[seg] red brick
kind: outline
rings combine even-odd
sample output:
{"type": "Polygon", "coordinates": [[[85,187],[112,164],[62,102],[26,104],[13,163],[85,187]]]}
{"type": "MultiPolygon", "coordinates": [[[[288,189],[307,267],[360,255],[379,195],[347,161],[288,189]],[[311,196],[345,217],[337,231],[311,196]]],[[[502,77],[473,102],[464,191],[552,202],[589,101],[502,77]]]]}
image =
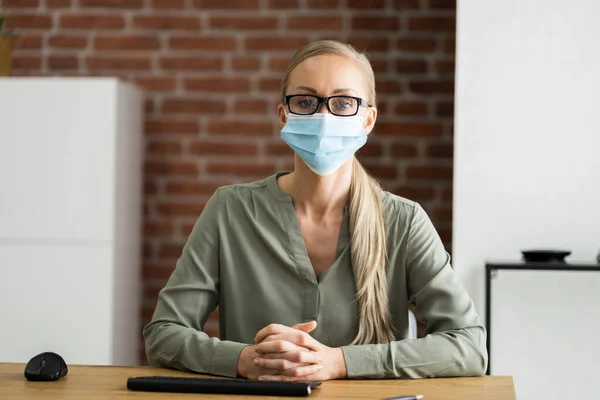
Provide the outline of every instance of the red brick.
{"type": "Polygon", "coordinates": [[[6,25],[7,28],[25,29],[50,29],[52,26],[52,18],[47,15],[24,15],[20,14],[18,15],[11,15],[7,18],[6,25]]]}
{"type": "Polygon", "coordinates": [[[306,0],[307,4],[308,9],[336,9],[341,6],[340,5],[340,0],[306,0]]]}
{"type": "Polygon", "coordinates": [[[145,166],[145,172],[150,174],[169,175],[196,175],[198,172],[198,167],[195,162],[187,161],[146,161],[145,166]]]}
{"type": "Polygon", "coordinates": [[[101,8],[107,8],[130,9],[139,9],[143,7],[144,0],[79,0],[79,2],[82,7],[101,8]]]}
{"type": "Polygon", "coordinates": [[[409,84],[410,89],[413,93],[422,94],[454,94],[454,81],[427,80],[423,80],[421,81],[414,81],[409,84]]]}
{"type": "Polygon", "coordinates": [[[91,70],[149,70],[151,66],[151,60],[149,56],[91,56],[86,59],[87,68],[91,70]]]}
{"type": "Polygon", "coordinates": [[[189,78],[185,79],[184,84],[186,90],[194,92],[206,92],[213,93],[217,92],[228,93],[245,93],[250,91],[250,82],[248,78],[225,78],[217,76],[216,77],[198,78],[189,78]]]}
{"type": "Polygon", "coordinates": [[[417,156],[418,151],[416,145],[412,144],[403,144],[397,143],[392,146],[391,150],[391,154],[393,157],[408,158],[417,156]]]}
{"type": "Polygon", "coordinates": [[[159,120],[147,120],[145,124],[145,132],[148,134],[194,134],[198,133],[199,129],[198,123],[194,121],[184,121],[174,120],[163,119],[159,120]]]}
{"type": "Polygon", "coordinates": [[[219,100],[189,99],[170,98],[172,99],[167,99],[163,102],[162,111],[166,114],[192,114],[196,115],[203,114],[221,114],[225,112],[226,106],[224,102],[219,100]]]}
{"type": "Polygon", "coordinates": [[[265,177],[274,173],[275,173],[275,167],[273,163],[269,162],[260,162],[256,161],[243,163],[238,161],[233,162],[215,161],[207,162],[206,169],[209,174],[222,175],[231,175],[243,177],[265,177]]]}
{"type": "Polygon", "coordinates": [[[445,16],[414,16],[409,18],[408,27],[410,31],[427,32],[427,31],[436,32],[455,32],[455,17],[445,16]]]}
{"type": "Polygon", "coordinates": [[[376,83],[377,90],[379,93],[392,94],[397,94],[401,93],[402,89],[399,82],[395,80],[378,80],[376,83]]]}
{"type": "Polygon", "coordinates": [[[349,8],[356,9],[363,9],[368,10],[379,9],[383,9],[385,6],[385,0],[348,0],[348,4],[349,8]]]}
{"type": "Polygon", "coordinates": [[[147,195],[152,195],[157,193],[158,189],[156,183],[153,181],[147,181],[145,182],[144,183],[144,194],[147,195]]]}
{"type": "Polygon", "coordinates": [[[229,51],[233,51],[236,47],[236,43],[234,37],[225,37],[217,36],[213,37],[207,36],[178,36],[170,38],[169,47],[175,50],[206,50],[229,51]]]}
{"type": "Polygon", "coordinates": [[[412,184],[408,184],[399,187],[394,190],[394,193],[400,196],[416,202],[425,202],[434,200],[435,196],[435,190],[430,186],[425,186],[412,184]]]}
{"type": "Polygon", "coordinates": [[[221,70],[223,66],[223,62],[221,58],[217,57],[164,57],[160,59],[160,65],[162,69],[169,70],[192,71],[213,70],[221,70]]]}
{"type": "Polygon", "coordinates": [[[390,42],[389,38],[385,37],[380,37],[369,35],[370,36],[351,37],[347,40],[347,44],[348,43],[356,48],[360,51],[365,51],[369,53],[378,52],[385,52],[389,51],[390,47],[390,42]]]}
{"type": "Polygon", "coordinates": [[[455,61],[453,60],[436,60],[434,66],[434,70],[439,74],[449,74],[453,75],[455,71],[455,61]]]}
{"type": "Polygon", "coordinates": [[[198,140],[190,143],[190,152],[193,154],[210,156],[211,155],[224,155],[247,156],[257,155],[257,145],[254,143],[245,143],[226,141],[198,140]]]}
{"type": "Polygon", "coordinates": [[[383,148],[381,144],[369,141],[366,145],[359,149],[358,153],[359,157],[364,158],[378,158],[382,156],[383,152],[383,148]]]}
{"type": "Polygon", "coordinates": [[[251,114],[266,115],[267,111],[267,102],[260,99],[255,99],[245,98],[243,99],[237,99],[234,104],[234,110],[235,114],[251,114]]]}
{"type": "Polygon", "coordinates": [[[194,6],[199,9],[206,10],[241,10],[258,9],[259,5],[259,0],[194,0],[194,6]]]}
{"type": "Polygon", "coordinates": [[[447,143],[443,144],[439,143],[437,144],[432,144],[427,146],[426,153],[427,156],[433,158],[442,158],[453,159],[453,143],[447,143]]]}
{"type": "Polygon", "coordinates": [[[87,45],[87,38],[82,36],[60,35],[56,35],[49,38],[48,43],[50,47],[60,49],[84,49],[87,45]]]}
{"type": "Polygon", "coordinates": [[[398,39],[397,44],[397,49],[403,51],[407,52],[422,53],[426,53],[434,51],[436,47],[436,42],[434,39],[420,38],[403,37],[398,39]]]}
{"type": "MultiPolygon", "coordinates": [[[[164,280],[169,278],[175,268],[175,264],[167,262],[158,263],[148,264],[144,265],[142,269],[142,278],[144,281],[157,279],[160,280],[164,280]]],[[[173,234],[168,235],[156,235],[156,237],[168,237],[173,234]]],[[[148,318],[150,320],[151,313],[148,318]]],[[[147,235],[148,236],[155,236],[153,235],[147,235]]]]}
{"type": "Polygon", "coordinates": [[[428,107],[426,103],[418,101],[412,101],[404,100],[396,103],[394,108],[394,112],[396,115],[419,116],[426,116],[428,113],[428,107]]]}
{"type": "Polygon", "coordinates": [[[168,238],[174,234],[174,230],[172,222],[168,222],[164,221],[163,222],[153,221],[152,222],[146,221],[144,225],[144,235],[152,237],[164,237],[168,238]]]}
{"type": "Polygon", "coordinates": [[[406,174],[407,179],[423,180],[432,181],[452,181],[453,173],[452,166],[442,165],[411,165],[407,167],[406,174]]]}
{"type": "Polygon", "coordinates": [[[449,38],[444,41],[443,48],[445,53],[448,54],[455,54],[456,50],[456,45],[455,38],[449,38]]]}
{"type": "Polygon", "coordinates": [[[278,22],[276,17],[269,17],[253,16],[249,17],[239,16],[210,16],[209,25],[211,29],[246,30],[273,30],[277,28],[278,22]]]}
{"type": "Polygon", "coordinates": [[[156,9],[183,9],[185,6],[184,0],[152,0],[152,7],[156,9]]]}
{"type": "Polygon", "coordinates": [[[240,56],[236,57],[233,57],[231,61],[231,65],[234,70],[258,70],[260,66],[260,60],[258,57],[244,56],[240,56]]]}
{"type": "Polygon", "coordinates": [[[357,16],[353,18],[351,24],[352,30],[360,30],[379,31],[383,30],[392,31],[398,31],[400,27],[399,21],[398,17],[389,17],[381,16],[377,17],[373,16],[357,16]]]}
{"type": "Polygon", "coordinates": [[[442,201],[451,203],[453,200],[453,187],[451,186],[449,187],[447,187],[442,190],[442,201]]]}
{"type": "Polygon", "coordinates": [[[281,140],[278,140],[274,142],[268,142],[266,145],[266,154],[269,156],[288,156],[293,155],[293,152],[289,145],[281,140]]]}
{"type": "Polygon", "coordinates": [[[209,122],[208,129],[208,134],[223,135],[256,136],[271,136],[272,132],[272,124],[268,122],[244,121],[237,119],[214,119],[209,122]]]}
{"type": "MultiPolygon", "coordinates": [[[[184,243],[181,243],[174,241],[166,243],[162,243],[159,247],[159,259],[174,259],[179,258],[183,251],[184,243]]],[[[184,208],[197,209],[203,204],[199,203],[181,203],[182,211],[184,208]]],[[[171,203],[169,207],[176,207],[179,205],[176,203],[171,203]]],[[[160,283],[155,286],[160,287],[164,286],[164,283],[160,283]]],[[[181,214],[175,213],[171,215],[187,215],[185,214],[181,214]]]]}
{"type": "Polygon", "coordinates": [[[271,9],[295,9],[299,8],[299,1],[297,0],[268,0],[268,8],[271,9]]]}
{"type": "Polygon", "coordinates": [[[423,74],[427,73],[428,67],[426,61],[422,59],[400,59],[395,62],[395,66],[396,70],[399,74],[423,74]]]}
{"type": "MultiPolygon", "coordinates": [[[[195,217],[199,216],[204,208],[204,202],[198,201],[180,201],[176,202],[172,201],[164,201],[158,203],[156,207],[158,211],[159,215],[171,216],[180,215],[195,217]]],[[[160,258],[178,257],[183,246],[179,246],[179,250],[174,250],[173,253],[167,254],[162,251],[158,252],[160,258]]]]}
{"type": "Polygon", "coordinates": [[[21,55],[15,54],[12,58],[12,67],[15,69],[34,69],[38,70],[41,69],[42,63],[42,58],[39,56],[21,55]]]}
{"type": "Polygon", "coordinates": [[[453,211],[452,207],[444,206],[440,206],[442,207],[436,207],[431,210],[428,214],[429,216],[434,222],[439,221],[439,222],[444,221],[452,221],[452,217],[453,211]]]}
{"type": "Polygon", "coordinates": [[[389,63],[387,59],[377,60],[371,58],[370,63],[373,70],[375,74],[388,72],[389,68],[389,63]]]}
{"type": "Polygon", "coordinates": [[[149,115],[153,114],[155,109],[155,105],[154,100],[150,98],[146,98],[144,104],[144,109],[145,115],[149,115]]]}
{"type": "Polygon", "coordinates": [[[272,57],[269,62],[269,69],[273,71],[280,72],[284,72],[287,68],[290,62],[290,57],[272,57]]]}
{"type": "Polygon", "coordinates": [[[48,59],[48,68],[52,70],[77,70],[79,67],[79,62],[77,56],[70,56],[50,55],[48,59]]]}
{"type": "Polygon", "coordinates": [[[341,16],[289,16],[286,21],[286,28],[289,30],[298,30],[319,31],[330,30],[337,31],[342,29],[343,25],[343,20],[341,16]]]}
{"type": "Polygon", "coordinates": [[[156,155],[181,154],[182,146],[180,142],[169,140],[162,140],[158,141],[151,141],[147,142],[147,153],[149,154],[156,155]]]}
{"type": "Polygon", "coordinates": [[[32,8],[34,9],[39,7],[40,5],[40,1],[38,0],[4,0],[3,5],[4,9],[21,9],[32,8]]]}
{"type": "Polygon", "coordinates": [[[364,162],[363,161],[363,165],[369,174],[378,179],[393,179],[397,177],[397,166],[394,164],[384,164],[364,162]]]}
{"type": "Polygon", "coordinates": [[[160,92],[170,91],[174,91],[176,86],[175,78],[171,77],[159,76],[139,76],[135,78],[135,83],[147,91],[160,92]]]}
{"type": "Polygon", "coordinates": [[[266,36],[262,37],[245,37],[245,49],[250,50],[296,50],[309,43],[309,39],[301,37],[287,37],[266,36]]]}
{"type": "Polygon", "coordinates": [[[410,9],[416,9],[420,8],[419,0],[395,0],[394,3],[394,8],[397,9],[403,10],[410,9]]]}
{"type": "Polygon", "coordinates": [[[60,27],[66,29],[82,29],[86,30],[93,29],[121,29],[125,28],[125,20],[123,16],[119,15],[99,15],[89,14],[85,15],[71,14],[60,16],[60,27]]]}
{"type": "Polygon", "coordinates": [[[443,125],[439,124],[427,123],[377,123],[375,127],[375,134],[385,136],[410,137],[421,137],[425,138],[430,137],[438,137],[443,135],[443,125]]]}
{"type": "Polygon", "coordinates": [[[52,9],[67,8],[71,8],[72,6],[72,0],[46,0],[46,7],[52,9]]]}
{"type": "Polygon", "coordinates": [[[443,118],[446,117],[453,117],[454,115],[454,103],[452,102],[442,102],[437,104],[436,105],[436,115],[443,118]]]}
{"type": "Polygon", "coordinates": [[[157,37],[153,36],[131,36],[119,35],[117,36],[102,36],[96,37],[94,45],[97,50],[157,50],[159,47],[159,42],[157,37]]]}
{"type": "Polygon", "coordinates": [[[213,195],[216,190],[225,184],[221,182],[212,182],[190,181],[185,181],[177,180],[179,181],[168,182],[166,186],[166,191],[168,194],[181,195],[188,195],[199,196],[197,195],[209,196],[213,195]]]}
{"type": "Polygon", "coordinates": [[[429,7],[433,9],[454,10],[456,10],[456,0],[429,0],[429,7]]]}
{"type": "Polygon", "coordinates": [[[36,35],[26,35],[22,34],[17,37],[13,45],[15,49],[20,49],[37,50],[42,48],[43,40],[42,36],[36,35]]]}
{"type": "Polygon", "coordinates": [[[259,85],[259,90],[262,92],[266,92],[277,93],[281,92],[282,80],[282,78],[261,78],[258,83],[259,85]]]}
{"type": "Polygon", "coordinates": [[[152,30],[154,31],[159,30],[196,30],[200,29],[200,21],[197,16],[185,16],[163,15],[158,16],[134,16],[133,23],[133,28],[139,29],[152,30]]]}

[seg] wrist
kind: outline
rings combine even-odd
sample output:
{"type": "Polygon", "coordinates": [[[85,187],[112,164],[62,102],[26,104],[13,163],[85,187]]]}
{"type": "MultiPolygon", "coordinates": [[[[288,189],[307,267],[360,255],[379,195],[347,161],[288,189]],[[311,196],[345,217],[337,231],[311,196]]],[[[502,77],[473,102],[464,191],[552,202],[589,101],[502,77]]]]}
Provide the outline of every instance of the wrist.
{"type": "Polygon", "coordinates": [[[238,360],[236,372],[237,372],[237,376],[240,377],[246,378],[247,376],[247,369],[246,367],[248,355],[248,351],[250,351],[251,347],[251,345],[247,345],[249,346],[244,347],[240,353],[239,359],[238,360]]]}
{"type": "Polygon", "coordinates": [[[347,377],[347,369],[343,352],[342,348],[341,347],[339,348],[334,348],[335,354],[335,361],[336,359],[335,366],[336,366],[335,371],[335,375],[334,379],[346,379],[347,377]]]}

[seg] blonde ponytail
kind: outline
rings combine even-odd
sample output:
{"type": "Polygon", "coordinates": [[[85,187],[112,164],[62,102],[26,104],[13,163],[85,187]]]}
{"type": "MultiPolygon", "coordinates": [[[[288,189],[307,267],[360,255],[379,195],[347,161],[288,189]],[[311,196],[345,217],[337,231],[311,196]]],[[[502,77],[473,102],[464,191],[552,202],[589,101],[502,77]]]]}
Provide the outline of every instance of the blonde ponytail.
{"type": "MultiPolygon", "coordinates": [[[[387,278],[386,273],[387,255],[384,219],[382,210],[381,189],[377,181],[369,176],[356,158],[353,162],[352,178],[350,190],[350,216],[351,256],[357,291],[358,317],[358,331],[352,344],[364,344],[387,343],[394,339],[392,329],[387,290],[387,278]]],[[[375,81],[374,73],[367,57],[349,45],[329,40],[311,42],[299,50],[293,57],[285,73],[282,85],[282,99],[285,95],[291,73],[298,64],[311,57],[329,54],[342,56],[354,60],[362,71],[369,97],[370,106],[376,105],[375,81]]]]}
{"type": "Polygon", "coordinates": [[[387,343],[394,339],[391,327],[391,319],[389,310],[386,269],[387,259],[385,227],[382,208],[381,189],[377,181],[369,176],[358,160],[354,157],[350,195],[350,222],[351,244],[351,257],[356,283],[359,314],[359,326],[357,334],[352,344],[387,343]]]}

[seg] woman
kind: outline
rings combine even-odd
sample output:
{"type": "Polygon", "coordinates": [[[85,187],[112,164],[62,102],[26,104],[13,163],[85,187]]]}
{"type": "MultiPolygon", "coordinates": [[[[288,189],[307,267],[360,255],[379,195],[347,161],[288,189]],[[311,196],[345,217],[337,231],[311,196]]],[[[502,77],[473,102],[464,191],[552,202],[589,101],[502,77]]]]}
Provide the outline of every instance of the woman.
{"type": "Polygon", "coordinates": [[[200,216],[165,288],[161,291],[152,321],[143,330],[150,365],[235,377],[270,380],[323,380],[345,378],[409,378],[482,375],[487,367],[486,336],[472,302],[455,277],[446,251],[425,212],[418,204],[382,190],[353,157],[375,125],[377,114],[373,71],[366,57],[347,45],[332,41],[317,41],[296,52],[283,80],[282,104],[278,106],[282,138],[295,152],[295,171],[280,173],[254,183],[218,188],[200,216]],[[424,339],[408,339],[408,302],[414,302],[417,318],[427,323],[424,339]],[[201,329],[215,307],[219,305],[221,339],[208,337],[201,329]]]}

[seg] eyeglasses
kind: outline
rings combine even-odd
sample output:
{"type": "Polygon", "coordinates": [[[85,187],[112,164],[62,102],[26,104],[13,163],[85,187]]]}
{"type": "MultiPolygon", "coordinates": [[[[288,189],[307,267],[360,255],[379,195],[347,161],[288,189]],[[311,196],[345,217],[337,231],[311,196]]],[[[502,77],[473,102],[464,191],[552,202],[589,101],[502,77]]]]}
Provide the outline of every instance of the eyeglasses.
{"type": "Polygon", "coordinates": [[[353,116],[357,114],[360,106],[366,107],[370,107],[367,100],[358,97],[348,96],[339,96],[321,97],[313,95],[302,95],[291,95],[285,96],[285,101],[288,107],[289,113],[300,115],[310,115],[316,113],[322,103],[325,103],[330,113],[337,116],[353,116]]]}

